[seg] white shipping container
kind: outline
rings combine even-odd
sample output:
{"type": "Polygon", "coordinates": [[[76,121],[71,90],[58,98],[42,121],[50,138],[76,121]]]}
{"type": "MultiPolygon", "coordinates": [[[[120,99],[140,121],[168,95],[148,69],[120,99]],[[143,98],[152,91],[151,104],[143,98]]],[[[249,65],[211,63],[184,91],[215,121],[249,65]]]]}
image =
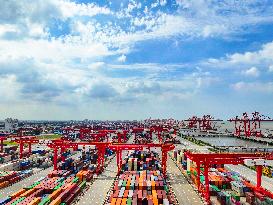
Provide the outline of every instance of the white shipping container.
{"type": "Polygon", "coordinates": [[[125,189],[125,187],[122,187],[120,190],[118,197],[121,198],[123,197],[125,189]]]}
{"type": "Polygon", "coordinates": [[[187,171],[190,171],[191,163],[191,161],[188,157],[187,159],[187,171]]]}
{"type": "Polygon", "coordinates": [[[133,197],[134,190],[133,192],[133,190],[129,190],[128,197],[133,197]]]}
{"type": "Polygon", "coordinates": [[[163,199],[163,205],[169,205],[169,203],[168,199],[163,199]]]}
{"type": "Polygon", "coordinates": [[[118,187],[121,187],[123,182],[123,180],[119,180],[118,187]]]}

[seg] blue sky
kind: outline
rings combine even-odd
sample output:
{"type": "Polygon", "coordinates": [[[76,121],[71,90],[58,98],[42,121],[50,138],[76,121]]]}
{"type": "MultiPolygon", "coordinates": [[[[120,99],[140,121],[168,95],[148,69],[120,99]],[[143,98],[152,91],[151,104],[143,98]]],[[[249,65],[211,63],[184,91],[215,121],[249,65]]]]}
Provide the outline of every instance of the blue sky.
{"type": "Polygon", "coordinates": [[[153,1],[117,0],[92,1],[86,0],[33,0],[0,0],[0,114],[0,118],[11,117],[22,119],[126,119],[169,118],[184,119],[194,115],[210,114],[218,118],[227,119],[245,112],[259,111],[266,115],[273,116],[273,2],[268,0],[231,1],[203,0],[157,0],[153,1]]]}

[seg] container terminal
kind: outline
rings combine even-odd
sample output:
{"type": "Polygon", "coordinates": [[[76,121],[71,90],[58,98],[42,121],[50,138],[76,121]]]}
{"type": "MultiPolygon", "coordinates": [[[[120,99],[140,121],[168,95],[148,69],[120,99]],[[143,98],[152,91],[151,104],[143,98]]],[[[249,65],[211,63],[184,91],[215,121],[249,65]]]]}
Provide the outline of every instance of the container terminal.
{"type": "Polygon", "coordinates": [[[220,204],[225,205],[268,205],[273,204],[273,119],[254,111],[251,115],[246,113],[226,120],[216,119],[208,114],[201,117],[194,116],[184,120],[164,119],[133,121],[20,121],[9,118],[2,123],[0,139],[0,205],[80,205],[84,204],[97,205],[180,205],[220,204]]]}

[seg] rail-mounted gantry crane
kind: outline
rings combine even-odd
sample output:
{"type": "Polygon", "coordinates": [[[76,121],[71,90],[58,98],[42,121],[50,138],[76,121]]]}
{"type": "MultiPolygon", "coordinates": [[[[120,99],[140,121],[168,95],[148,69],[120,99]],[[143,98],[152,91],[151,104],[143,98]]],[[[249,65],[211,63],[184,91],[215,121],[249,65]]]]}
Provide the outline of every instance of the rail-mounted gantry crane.
{"type": "Polygon", "coordinates": [[[234,134],[234,135],[239,137],[243,135],[247,137],[253,136],[257,137],[261,137],[263,134],[261,130],[261,123],[264,122],[273,122],[273,119],[272,119],[269,117],[263,115],[256,111],[252,113],[252,117],[249,117],[248,113],[243,113],[242,117],[239,117],[237,116],[228,120],[230,122],[234,122],[235,129],[234,134]]]}

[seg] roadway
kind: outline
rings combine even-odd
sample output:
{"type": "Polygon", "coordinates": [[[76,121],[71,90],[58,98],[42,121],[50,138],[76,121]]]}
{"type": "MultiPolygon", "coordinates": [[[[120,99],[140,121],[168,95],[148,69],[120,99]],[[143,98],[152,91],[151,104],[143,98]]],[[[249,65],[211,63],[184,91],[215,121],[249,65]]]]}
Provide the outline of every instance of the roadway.
{"type": "Polygon", "coordinates": [[[184,176],[174,162],[170,157],[168,157],[167,166],[167,176],[168,174],[170,184],[174,192],[179,203],[179,205],[202,205],[204,204],[201,199],[198,193],[194,191],[193,187],[190,185],[184,176]]]}
{"type": "MultiPolygon", "coordinates": [[[[199,195],[189,183],[187,180],[176,165],[174,161],[168,156],[167,165],[167,170],[168,182],[170,183],[171,187],[174,192],[175,196],[179,203],[179,205],[202,205],[204,204],[201,199],[199,195]]],[[[161,157],[161,149],[153,148],[151,150],[158,152],[160,157],[161,157]]],[[[179,147],[181,150],[182,146],[185,149],[186,145],[179,144],[175,144],[176,148],[179,147]]],[[[154,143],[158,143],[158,139],[155,134],[154,136],[153,134],[153,141],[154,143]]]]}

